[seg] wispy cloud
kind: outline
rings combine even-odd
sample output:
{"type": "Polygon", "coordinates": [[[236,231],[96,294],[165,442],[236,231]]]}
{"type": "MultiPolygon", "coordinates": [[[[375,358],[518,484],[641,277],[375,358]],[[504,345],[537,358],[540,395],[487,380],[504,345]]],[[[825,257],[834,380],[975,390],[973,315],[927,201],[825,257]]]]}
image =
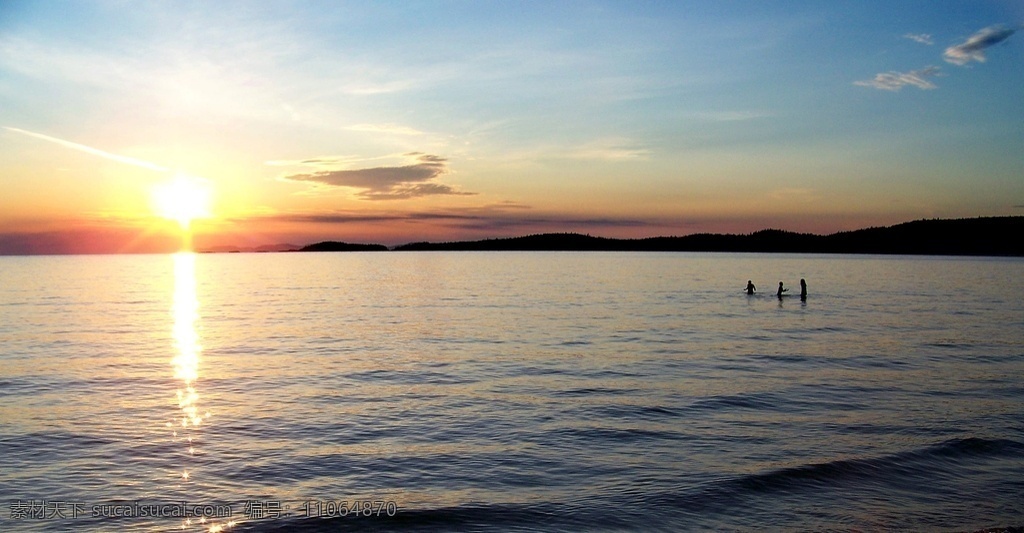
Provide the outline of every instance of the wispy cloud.
{"type": "Polygon", "coordinates": [[[4,126],[4,129],[14,132],[50,142],[69,148],[119,162],[144,168],[160,172],[169,172],[169,168],[146,161],[126,156],[115,154],[81,144],[34,132],[12,127],[4,126]]]}
{"type": "Polygon", "coordinates": [[[925,45],[933,45],[934,43],[930,34],[915,34],[910,33],[903,35],[903,37],[925,45]]]}
{"type": "Polygon", "coordinates": [[[49,80],[65,80],[98,87],[112,87],[128,85],[135,90],[139,89],[138,79],[130,74],[137,70],[138,65],[125,57],[113,58],[104,54],[91,51],[87,47],[63,48],[11,35],[1,35],[0,40],[0,67],[34,78],[49,80]]]}
{"type": "Polygon", "coordinates": [[[817,203],[822,199],[817,190],[806,188],[786,188],[772,191],[767,196],[778,201],[787,201],[799,203],[817,203]]]}
{"type": "Polygon", "coordinates": [[[648,149],[628,139],[616,138],[605,138],[596,140],[569,150],[565,155],[572,159],[582,159],[616,161],[646,159],[652,152],[648,149]]]}
{"type": "Polygon", "coordinates": [[[364,83],[345,85],[343,89],[344,93],[357,96],[368,96],[401,92],[407,90],[414,85],[414,82],[407,80],[396,80],[376,83],[364,83]]]}
{"type": "Polygon", "coordinates": [[[360,124],[349,126],[345,129],[352,131],[375,133],[380,133],[402,135],[413,136],[424,135],[425,132],[420,131],[410,127],[387,123],[385,124],[360,124]]]}
{"type": "Polygon", "coordinates": [[[944,59],[950,63],[962,66],[972,61],[986,62],[985,49],[1004,41],[1014,34],[1017,30],[1001,25],[996,25],[982,29],[962,43],[948,48],[944,51],[944,59]]]}
{"type": "Polygon", "coordinates": [[[732,111],[717,111],[701,112],[696,115],[698,118],[715,122],[739,122],[774,117],[774,113],[766,111],[748,110],[734,110],[732,111]]]}
{"type": "MultiPolygon", "coordinates": [[[[360,189],[358,196],[367,200],[385,200],[404,199],[434,195],[472,195],[477,193],[459,191],[448,185],[438,183],[433,180],[448,173],[448,161],[445,157],[418,152],[412,152],[403,155],[414,160],[413,164],[398,166],[386,166],[358,169],[329,170],[284,176],[284,180],[314,183],[331,186],[360,189]]],[[[315,165],[329,163],[316,159],[301,161],[305,165],[315,165]]]]}
{"type": "Polygon", "coordinates": [[[299,114],[295,108],[283,108],[280,97],[272,87],[258,91],[252,90],[254,79],[275,77],[270,74],[258,75],[255,71],[261,68],[269,71],[268,54],[246,54],[247,62],[237,62],[237,49],[228,43],[221,42],[216,46],[205,47],[206,52],[190,50],[185,40],[158,47],[139,42],[137,49],[122,48],[103,50],[86,43],[73,44],[56,39],[44,40],[23,37],[0,35],[0,67],[58,87],[67,84],[83,85],[103,89],[102,94],[125,105],[133,104],[147,111],[201,112],[209,116],[243,116],[265,117],[281,116],[293,121],[299,114]],[[254,67],[252,58],[264,58],[254,67]]]}
{"type": "MultiPolygon", "coordinates": [[[[961,66],[966,65],[972,61],[986,62],[985,50],[1006,40],[1016,32],[1018,28],[1010,28],[1004,25],[995,25],[980,30],[962,43],[947,48],[943,54],[943,59],[947,62],[961,66]]],[[[942,75],[939,68],[935,66],[930,66],[923,69],[904,72],[893,71],[877,74],[874,79],[868,80],[854,81],[855,85],[875,88],[881,90],[898,91],[909,84],[923,90],[938,88],[929,78],[942,75]]],[[[903,37],[929,46],[934,43],[930,34],[919,34],[907,33],[903,37]]]]}
{"type": "Polygon", "coordinates": [[[897,91],[908,85],[912,85],[924,90],[934,89],[938,87],[927,79],[940,75],[940,69],[934,66],[930,66],[923,69],[904,72],[903,73],[894,71],[877,74],[874,79],[858,81],[854,82],[855,85],[875,88],[880,90],[897,91]]]}

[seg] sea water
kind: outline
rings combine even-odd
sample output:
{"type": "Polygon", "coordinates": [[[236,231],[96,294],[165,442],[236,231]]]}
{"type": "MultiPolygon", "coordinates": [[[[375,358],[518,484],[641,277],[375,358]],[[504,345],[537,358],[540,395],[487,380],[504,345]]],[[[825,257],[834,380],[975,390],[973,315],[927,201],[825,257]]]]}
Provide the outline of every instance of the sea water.
{"type": "Polygon", "coordinates": [[[337,529],[503,531],[526,530],[889,530],[963,531],[1024,525],[1024,268],[1022,259],[683,253],[367,253],[0,257],[0,530],[7,531],[332,531],[337,529]],[[809,284],[806,302],[797,297],[801,277],[809,284]],[[774,295],[780,279],[791,291],[781,300],[774,295]],[[753,297],[743,291],[749,278],[759,289],[753,297]]]}

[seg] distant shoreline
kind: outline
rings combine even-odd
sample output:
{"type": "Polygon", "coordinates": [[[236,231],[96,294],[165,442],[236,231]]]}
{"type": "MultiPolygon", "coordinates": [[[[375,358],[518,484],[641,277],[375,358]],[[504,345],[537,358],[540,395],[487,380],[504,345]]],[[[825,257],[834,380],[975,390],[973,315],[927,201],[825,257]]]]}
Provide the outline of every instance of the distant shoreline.
{"type": "MultiPolygon", "coordinates": [[[[326,241],[285,250],[286,245],[279,245],[275,250],[253,250],[258,251],[332,252],[401,251],[611,251],[634,252],[733,252],[913,255],[994,256],[1024,257],[1024,243],[1020,236],[1024,234],[1024,217],[978,217],[980,218],[919,220],[886,227],[875,227],[826,235],[819,235],[767,229],[748,234],[700,234],[632,239],[616,239],[573,233],[549,233],[507,238],[433,243],[429,242],[416,242],[389,248],[380,244],[356,244],[334,241],[326,241]]],[[[216,252],[238,252],[243,250],[219,248],[216,252]]]]}

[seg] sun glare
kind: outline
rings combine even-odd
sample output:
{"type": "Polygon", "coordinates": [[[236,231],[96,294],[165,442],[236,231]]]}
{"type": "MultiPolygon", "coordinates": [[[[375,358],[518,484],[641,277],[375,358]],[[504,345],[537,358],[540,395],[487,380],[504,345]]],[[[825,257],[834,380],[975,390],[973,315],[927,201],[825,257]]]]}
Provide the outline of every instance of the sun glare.
{"type": "Polygon", "coordinates": [[[211,217],[210,208],[211,192],[207,180],[178,173],[173,180],[155,185],[152,190],[152,201],[154,211],[160,216],[168,219],[177,221],[183,229],[188,229],[193,220],[211,217]]]}

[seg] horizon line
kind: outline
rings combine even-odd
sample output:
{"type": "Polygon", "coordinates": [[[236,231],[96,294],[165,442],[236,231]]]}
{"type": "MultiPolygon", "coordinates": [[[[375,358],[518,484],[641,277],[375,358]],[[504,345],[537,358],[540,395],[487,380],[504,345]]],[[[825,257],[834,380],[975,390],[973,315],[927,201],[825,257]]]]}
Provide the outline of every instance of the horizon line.
{"type": "Polygon", "coordinates": [[[322,239],[304,244],[295,244],[291,242],[268,243],[251,246],[241,246],[230,244],[171,249],[126,249],[103,251],[70,251],[57,249],[25,252],[4,251],[5,245],[17,247],[18,241],[5,243],[5,238],[22,240],[26,238],[46,236],[54,237],[65,236],[89,230],[69,231],[47,231],[27,233],[0,233],[0,256],[92,255],[165,255],[183,252],[202,253],[274,253],[299,251],[303,248],[325,243],[359,246],[378,246],[390,251],[403,251],[399,248],[417,245],[447,246],[512,240],[544,236],[576,236],[611,242],[636,243],[649,240],[664,239],[682,239],[700,236],[717,237],[750,237],[760,233],[773,232],[794,236],[824,238],[870,230],[882,230],[909,224],[928,222],[944,222],[1024,219],[1024,215],[994,215],[956,218],[921,218],[888,225],[870,226],[827,233],[811,233],[768,227],[745,233],[726,233],[696,232],[687,234],[655,235],[640,237],[609,237],[587,233],[567,231],[557,231],[529,233],[512,236],[502,236],[442,241],[419,240],[390,245],[379,243],[322,239]]]}

